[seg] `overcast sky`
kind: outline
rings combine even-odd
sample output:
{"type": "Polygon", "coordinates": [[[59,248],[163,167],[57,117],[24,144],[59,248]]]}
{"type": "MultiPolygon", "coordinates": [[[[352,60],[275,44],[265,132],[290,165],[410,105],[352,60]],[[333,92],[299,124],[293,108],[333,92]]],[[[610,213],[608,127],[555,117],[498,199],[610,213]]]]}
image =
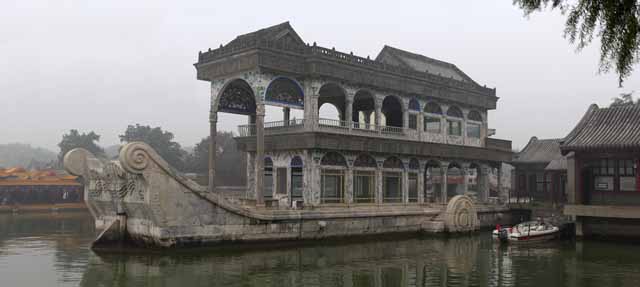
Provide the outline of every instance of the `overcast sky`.
{"type": "MultiPolygon", "coordinates": [[[[196,80],[195,62],[199,51],[225,44],[238,35],[283,22],[288,20],[304,41],[363,56],[375,57],[385,44],[453,63],[480,84],[497,88],[498,108],[490,112],[489,127],[497,129],[497,138],[511,139],[515,148],[522,148],[531,136],[542,138],[565,136],[593,102],[604,107],[621,92],[640,90],[638,71],[627,80],[623,89],[618,89],[616,74],[598,75],[598,42],[578,54],[563,36],[564,18],[558,13],[537,13],[528,18],[508,0],[474,1],[309,1],[172,1],[31,1],[3,0],[0,5],[0,143],[21,142],[56,150],[62,134],[73,128],[83,131],[94,131],[102,136],[99,144],[106,146],[118,143],[118,136],[128,125],[137,123],[161,127],[172,132],[183,146],[191,146],[208,134],[209,83],[196,80]]],[[[236,131],[236,125],[246,122],[242,117],[225,115],[219,118],[219,129],[236,131]]]]}

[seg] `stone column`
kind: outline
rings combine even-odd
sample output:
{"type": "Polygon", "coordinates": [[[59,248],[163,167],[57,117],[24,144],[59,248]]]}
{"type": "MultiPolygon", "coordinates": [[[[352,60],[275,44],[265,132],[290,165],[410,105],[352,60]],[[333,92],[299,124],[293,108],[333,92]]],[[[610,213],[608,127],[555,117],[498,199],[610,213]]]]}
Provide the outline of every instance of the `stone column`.
{"type": "Polygon", "coordinates": [[[424,140],[423,136],[424,130],[424,114],[420,112],[418,113],[416,113],[416,117],[417,125],[416,124],[417,130],[418,140],[422,141],[424,140]]]}
{"type": "Polygon", "coordinates": [[[382,166],[382,162],[378,162],[375,173],[376,183],[375,191],[376,193],[376,198],[375,202],[379,204],[383,203],[382,197],[383,199],[383,177],[382,166]]]}
{"type": "Polygon", "coordinates": [[[345,114],[346,112],[345,121],[347,124],[348,129],[351,130],[353,126],[353,97],[347,97],[346,100],[346,109],[345,114]]]}
{"type": "Polygon", "coordinates": [[[380,128],[382,125],[382,121],[381,123],[382,117],[381,118],[382,112],[381,110],[382,106],[382,102],[376,99],[375,102],[375,122],[376,128],[378,132],[381,132],[383,130],[380,128]]]}
{"type": "Polygon", "coordinates": [[[480,193],[479,197],[480,201],[485,203],[488,201],[490,188],[490,177],[492,173],[492,167],[485,164],[484,164],[480,166],[480,172],[478,180],[478,192],[480,193]]]}
{"type": "Polygon", "coordinates": [[[216,154],[217,148],[216,144],[217,126],[217,112],[212,109],[210,113],[210,131],[209,150],[209,154],[208,163],[209,167],[208,178],[208,192],[215,192],[215,180],[216,172],[215,174],[216,154]]]}
{"type": "Polygon", "coordinates": [[[255,160],[256,172],[256,194],[256,205],[264,205],[263,186],[264,188],[264,116],[265,118],[264,105],[260,103],[257,107],[256,116],[256,156],[255,160]]]}
{"type": "MultiPolygon", "coordinates": [[[[402,202],[404,203],[408,203],[408,173],[407,169],[406,169],[402,171],[401,182],[402,202]]],[[[404,166],[408,166],[408,162],[407,164],[404,166]]]]}
{"type": "Polygon", "coordinates": [[[417,180],[418,203],[423,203],[425,202],[424,193],[424,184],[425,186],[424,180],[425,174],[425,170],[422,168],[423,164],[421,162],[420,167],[421,167],[418,171],[417,180]]]}
{"type": "Polygon", "coordinates": [[[345,202],[348,204],[352,204],[354,201],[354,189],[353,184],[354,186],[353,177],[353,166],[349,165],[347,169],[345,171],[345,202]]]}
{"type": "Polygon", "coordinates": [[[284,126],[289,125],[290,117],[290,108],[286,107],[285,107],[283,109],[283,114],[284,126]]]}
{"type": "Polygon", "coordinates": [[[442,175],[441,178],[442,182],[441,183],[441,196],[442,204],[447,204],[447,182],[448,162],[441,162],[442,165],[441,170],[442,175]]]}
{"type": "Polygon", "coordinates": [[[402,127],[405,129],[407,129],[409,125],[408,123],[409,121],[409,114],[408,109],[407,109],[403,107],[402,110],[403,122],[402,127]]]}

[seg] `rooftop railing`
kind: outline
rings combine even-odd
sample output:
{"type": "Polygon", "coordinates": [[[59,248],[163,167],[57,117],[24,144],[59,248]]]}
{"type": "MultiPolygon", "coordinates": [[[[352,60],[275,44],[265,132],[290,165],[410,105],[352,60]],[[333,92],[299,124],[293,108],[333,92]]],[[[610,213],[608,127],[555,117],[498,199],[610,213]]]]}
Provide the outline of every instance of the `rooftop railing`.
{"type": "Polygon", "coordinates": [[[315,45],[300,46],[292,45],[279,41],[273,41],[250,39],[235,42],[233,45],[221,46],[217,49],[210,49],[204,52],[200,52],[198,58],[198,63],[203,63],[248,50],[260,48],[267,49],[272,49],[295,53],[305,57],[313,56],[331,59],[347,63],[375,69],[382,71],[418,78],[425,79],[431,81],[443,82],[449,85],[483,92],[495,95],[495,89],[483,87],[473,82],[464,81],[424,71],[419,71],[409,68],[388,64],[354,55],[337,51],[333,49],[326,48],[315,45]]]}

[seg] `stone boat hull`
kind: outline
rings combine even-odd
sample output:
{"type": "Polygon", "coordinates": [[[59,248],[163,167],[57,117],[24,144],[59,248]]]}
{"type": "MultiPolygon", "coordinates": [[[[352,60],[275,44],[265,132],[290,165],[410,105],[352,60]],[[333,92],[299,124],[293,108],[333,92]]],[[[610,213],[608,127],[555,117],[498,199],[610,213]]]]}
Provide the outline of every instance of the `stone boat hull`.
{"type": "Polygon", "coordinates": [[[243,204],[242,201],[226,199],[220,193],[212,192],[175,172],[150,146],[135,141],[122,147],[118,160],[108,161],[99,159],[84,149],[75,149],[66,154],[64,160],[65,169],[72,174],[82,176],[85,182],[85,202],[95,220],[96,229],[100,232],[93,246],[132,243],[139,246],[168,248],[172,247],[212,245],[228,242],[253,242],[318,239],[332,237],[344,237],[393,233],[422,232],[467,232],[477,230],[483,225],[491,226],[497,222],[510,223],[509,210],[499,207],[481,208],[477,210],[470,198],[460,195],[451,199],[446,207],[413,204],[325,207],[295,209],[272,209],[243,204]]]}

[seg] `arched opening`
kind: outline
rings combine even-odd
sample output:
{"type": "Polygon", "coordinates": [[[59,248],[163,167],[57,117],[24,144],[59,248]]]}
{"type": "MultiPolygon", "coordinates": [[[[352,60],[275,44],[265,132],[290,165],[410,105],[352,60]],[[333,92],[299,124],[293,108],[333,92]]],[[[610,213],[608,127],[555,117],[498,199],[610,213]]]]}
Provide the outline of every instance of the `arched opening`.
{"type": "Polygon", "coordinates": [[[441,133],[441,127],[442,109],[437,103],[433,102],[428,102],[425,106],[424,111],[426,114],[424,117],[424,131],[428,133],[439,134],[441,133]]]}
{"type": "Polygon", "coordinates": [[[442,179],[442,175],[441,164],[437,161],[433,160],[429,160],[426,164],[425,169],[425,175],[424,194],[425,202],[436,202],[440,203],[443,202],[441,193],[442,179]]]}
{"type": "Polygon", "coordinates": [[[415,158],[411,158],[409,162],[408,169],[408,183],[407,181],[408,187],[408,202],[418,202],[418,177],[420,166],[419,161],[415,158]]]}
{"type": "Polygon", "coordinates": [[[255,127],[251,124],[255,124],[256,104],[255,97],[252,89],[247,82],[241,79],[237,79],[228,83],[221,92],[218,99],[217,112],[223,113],[218,120],[234,122],[243,121],[248,122],[249,125],[242,125],[238,127],[239,136],[250,136],[255,135],[255,127]],[[245,115],[249,118],[244,118],[245,115]]]}
{"type": "Polygon", "coordinates": [[[375,182],[375,173],[377,166],[376,160],[371,156],[367,154],[361,154],[354,160],[354,171],[353,175],[354,187],[354,203],[373,203],[376,201],[375,182]]]}
{"type": "Polygon", "coordinates": [[[463,194],[464,173],[460,165],[455,162],[449,164],[447,171],[447,202],[453,197],[460,194],[463,194]]]}
{"type": "Polygon", "coordinates": [[[355,94],[352,108],[353,110],[352,117],[352,121],[356,123],[355,126],[356,128],[365,129],[371,129],[375,128],[371,124],[375,122],[375,101],[373,95],[369,92],[365,90],[360,90],[355,94]]]}
{"type": "Polygon", "coordinates": [[[391,156],[384,161],[383,166],[383,199],[382,197],[384,203],[398,203],[402,202],[402,174],[404,171],[404,166],[401,160],[394,156],[391,156]]]}
{"type": "Polygon", "coordinates": [[[284,77],[278,77],[272,81],[268,86],[265,93],[265,102],[276,105],[280,105],[302,109],[304,108],[304,95],[303,90],[297,82],[288,78],[284,77]]]}
{"type": "Polygon", "coordinates": [[[284,126],[289,126],[302,125],[304,116],[304,93],[302,87],[293,79],[285,77],[277,77],[269,83],[266,90],[264,102],[265,108],[265,129],[278,128],[284,126]]]}
{"type": "Polygon", "coordinates": [[[335,126],[340,126],[342,125],[341,121],[344,121],[345,111],[345,102],[346,96],[344,90],[338,85],[333,83],[329,83],[322,86],[319,91],[318,105],[318,109],[320,124],[325,124],[335,126]],[[331,109],[327,110],[330,105],[325,105],[327,103],[331,104],[335,110],[331,109]],[[324,106],[328,108],[323,109],[324,106]]]}
{"type": "Polygon", "coordinates": [[[463,114],[461,110],[456,106],[450,106],[447,111],[447,116],[448,134],[454,136],[462,136],[462,128],[463,114]]]}
{"type": "Polygon", "coordinates": [[[264,168],[263,189],[263,195],[265,199],[272,199],[273,197],[273,188],[274,184],[273,177],[273,162],[271,158],[269,157],[265,157],[264,162],[264,168]]]}
{"type": "Polygon", "coordinates": [[[466,171],[467,188],[467,192],[473,197],[479,197],[481,192],[480,185],[480,167],[477,163],[472,163],[466,171]]]}
{"type": "Polygon", "coordinates": [[[382,113],[385,119],[384,124],[385,126],[398,127],[403,127],[403,112],[402,105],[400,101],[397,97],[393,96],[388,96],[383,100],[382,107],[382,113]]]}
{"type": "Polygon", "coordinates": [[[291,160],[290,164],[291,172],[291,195],[292,201],[297,201],[302,200],[303,196],[303,163],[302,158],[298,156],[294,156],[291,160]]]}
{"type": "Polygon", "coordinates": [[[467,120],[468,118],[467,125],[467,137],[472,138],[481,138],[482,117],[478,111],[473,110],[468,113],[467,120]]]}
{"type": "Polygon", "coordinates": [[[345,170],[347,166],[345,158],[341,154],[334,152],[326,153],[321,160],[321,203],[344,203],[345,178],[345,170]]]}

